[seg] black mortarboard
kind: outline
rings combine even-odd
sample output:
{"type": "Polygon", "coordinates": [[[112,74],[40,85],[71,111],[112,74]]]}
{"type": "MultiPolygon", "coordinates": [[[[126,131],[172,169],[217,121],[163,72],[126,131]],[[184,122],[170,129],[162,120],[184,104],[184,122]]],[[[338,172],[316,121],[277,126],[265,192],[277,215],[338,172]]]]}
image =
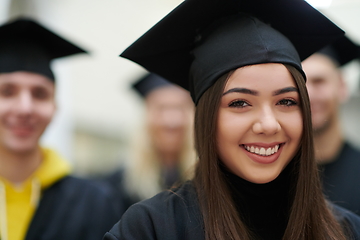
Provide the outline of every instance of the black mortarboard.
{"type": "Polygon", "coordinates": [[[355,59],[359,59],[360,57],[360,46],[351,41],[348,37],[344,36],[331,44],[321,49],[318,53],[324,54],[325,55],[331,58],[339,67],[342,66],[355,59]]]}
{"type": "Polygon", "coordinates": [[[7,73],[17,71],[26,71],[33,72],[44,75],[54,81],[54,76],[50,68],[50,62],[54,59],[78,53],[85,52],[85,51],[40,25],[31,19],[23,18],[19,18],[0,27],[0,73],[7,73]]]}
{"type": "Polygon", "coordinates": [[[133,84],[132,86],[142,97],[146,97],[150,92],[158,88],[168,86],[173,84],[156,74],[152,73],[148,73],[133,84]]]}
{"type": "Polygon", "coordinates": [[[310,55],[344,34],[344,32],[303,0],[186,0],[123,52],[121,56],[129,59],[145,67],[148,71],[156,73],[172,82],[190,90],[193,99],[196,104],[202,94],[223,74],[231,70],[247,65],[272,62],[286,63],[293,65],[304,75],[301,66],[301,61],[310,55]]]}

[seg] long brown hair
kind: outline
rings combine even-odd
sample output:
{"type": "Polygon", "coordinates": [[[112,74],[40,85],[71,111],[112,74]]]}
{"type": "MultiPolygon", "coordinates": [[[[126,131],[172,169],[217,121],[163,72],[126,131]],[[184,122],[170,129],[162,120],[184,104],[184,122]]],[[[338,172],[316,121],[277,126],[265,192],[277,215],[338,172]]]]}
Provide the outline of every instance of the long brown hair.
{"type": "MultiPolygon", "coordinates": [[[[219,78],[202,96],[197,106],[195,116],[195,146],[199,157],[195,172],[194,181],[204,222],[205,239],[224,239],[249,240],[254,238],[252,233],[241,220],[233,199],[220,169],[220,162],[216,150],[216,127],[219,105],[225,85],[232,72],[219,78]]],[[[321,240],[330,239],[337,240],[346,239],[339,224],[335,219],[328,208],[322,192],[316,164],[314,158],[314,152],[311,120],[310,105],[305,83],[301,74],[293,66],[285,65],[288,70],[292,75],[298,88],[300,96],[300,102],[303,120],[303,132],[299,150],[293,160],[294,164],[293,175],[294,183],[288,224],[282,239],[310,240],[314,239],[321,240]]]]}

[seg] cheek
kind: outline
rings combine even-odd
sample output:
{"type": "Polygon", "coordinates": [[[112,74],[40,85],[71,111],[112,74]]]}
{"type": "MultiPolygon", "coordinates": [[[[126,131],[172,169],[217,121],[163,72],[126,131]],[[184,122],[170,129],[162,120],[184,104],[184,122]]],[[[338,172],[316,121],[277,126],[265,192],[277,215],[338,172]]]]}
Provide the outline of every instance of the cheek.
{"type": "Polygon", "coordinates": [[[161,126],[162,116],[162,111],[156,108],[149,108],[147,111],[147,121],[150,128],[157,128],[160,124],[161,126]]]}
{"type": "Polygon", "coordinates": [[[164,137],[164,132],[162,127],[156,119],[151,119],[153,120],[148,119],[148,129],[150,136],[152,140],[153,141],[157,143],[158,142],[162,142],[164,137]]]}
{"type": "Polygon", "coordinates": [[[8,108],[0,103],[0,116],[1,118],[5,116],[9,111],[10,113],[11,108],[8,108]]]}
{"type": "Polygon", "coordinates": [[[0,100],[0,115],[3,115],[12,111],[13,109],[14,111],[14,106],[13,102],[4,100],[2,100],[4,99],[0,100]]]}
{"type": "Polygon", "coordinates": [[[249,129],[251,129],[251,121],[244,115],[235,114],[231,112],[223,111],[220,110],[218,116],[216,133],[217,149],[220,158],[226,158],[225,156],[230,154],[230,155],[239,150],[239,145],[249,129]]]}
{"type": "Polygon", "coordinates": [[[54,103],[50,103],[48,104],[44,104],[40,106],[39,105],[38,111],[38,115],[42,118],[44,122],[49,123],[52,119],[55,114],[56,110],[56,107],[54,103]]]}
{"type": "Polygon", "coordinates": [[[300,142],[301,136],[302,138],[303,128],[303,119],[300,110],[297,112],[295,112],[287,116],[283,121],[283,126],[286,126],[286,129],[289,136],[293,141],[300,142]]]}
{"type": "Polygon", "coordinates": [[[324,101],[329,101],[333,100],[333,99],[338,97],[339,93],[338,86],[333,84],[329,84],[322,86],[318,92],[317,91],[316,97],[323,100],[324,101]]]}
{"type": "Polygon", "coordinates": [[[231,114],[227,113],[223,111],[220,111],[218,116],[217,125],[217,139],[220,144],[224,142],[224,141],[228,141],[234,138],[235,132],[236,127],[237,129],[237,125],[234,118],[231,118],[231,114]]]}

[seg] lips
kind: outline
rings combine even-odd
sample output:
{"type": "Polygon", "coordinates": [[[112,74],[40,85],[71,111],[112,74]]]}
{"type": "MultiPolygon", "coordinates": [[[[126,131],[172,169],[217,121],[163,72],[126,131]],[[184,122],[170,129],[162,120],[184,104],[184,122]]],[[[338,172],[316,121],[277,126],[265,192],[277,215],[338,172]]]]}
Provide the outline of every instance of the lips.
{"type": "Polygon", "coordinates": [[[267,146],[261,146],[253,144],[245,144],[241,145],[245,152],[248,157],[255,162],[263,164],[269,164],[275,162],[278,158],[279,157],[282,150],[282,146],[286,143],[277,143],[279,144],[275,144],[267,146]]]}
{"type": "Polygon", "coordinates": [[[22,137],[24,137],[28,136],[33,133],[33,127],[27,126],[12,126],[11,128],[10,126],[10,131],[17,136],[22,137]]]}

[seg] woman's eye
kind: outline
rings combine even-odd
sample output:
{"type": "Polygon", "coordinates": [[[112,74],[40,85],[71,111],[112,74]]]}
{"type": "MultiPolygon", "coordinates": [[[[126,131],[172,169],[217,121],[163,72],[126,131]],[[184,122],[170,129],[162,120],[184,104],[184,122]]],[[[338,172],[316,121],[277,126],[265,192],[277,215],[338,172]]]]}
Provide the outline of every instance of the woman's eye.
{"type": "Polygon", "coordinates": [[[289,106],[293,106],[297,105],[297,102],[295,100],[289,99],[283,99],[279,101],[278,104],[278,105],[289,106]]]}
{"type": "Polygon", "coordinates": [[[250,105],[245,101],[241,100],[234,100],[236,101],[232,101],[229,105],[229,107],[233,107],[242,108],[250,105]]]}

